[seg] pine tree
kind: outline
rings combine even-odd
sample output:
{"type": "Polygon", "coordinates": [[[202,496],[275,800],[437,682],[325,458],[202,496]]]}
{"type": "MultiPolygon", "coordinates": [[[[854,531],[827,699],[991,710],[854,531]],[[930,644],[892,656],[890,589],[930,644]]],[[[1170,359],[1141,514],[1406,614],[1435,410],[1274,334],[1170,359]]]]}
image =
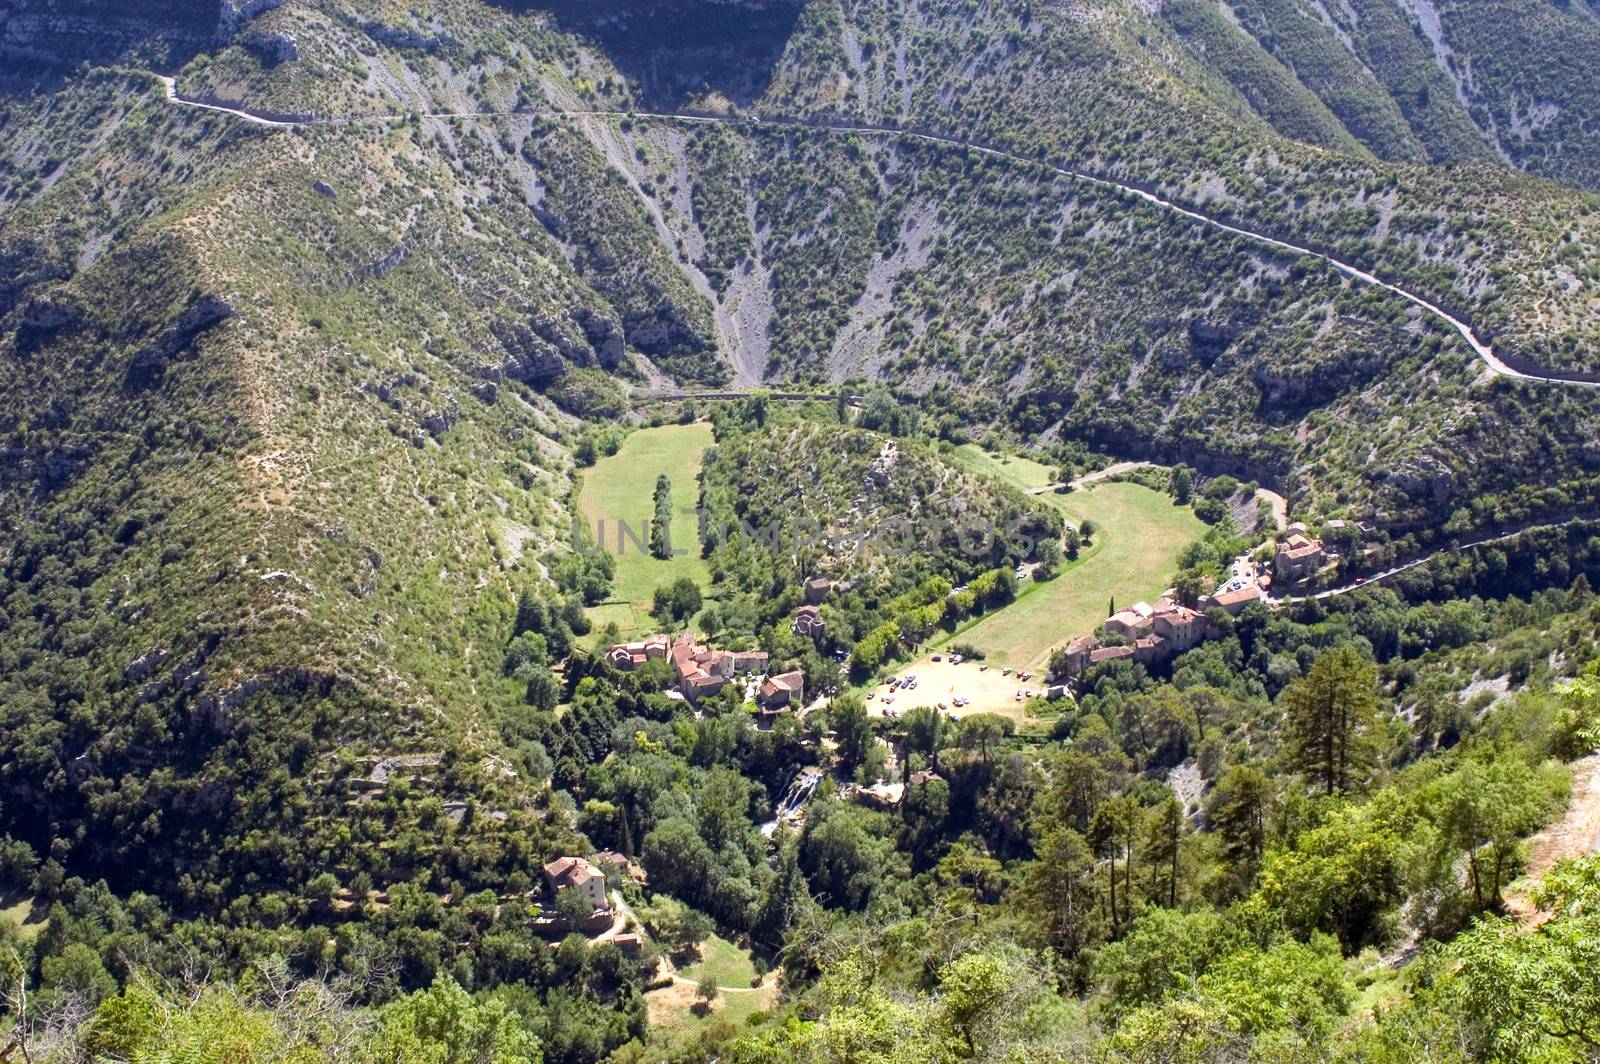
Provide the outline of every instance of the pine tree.
{"type": "Polygon", "coordinates": [[[543,632],[546,626],[546,605],[529,588],[525,588],[519,593],[513,632],[514,636],[529,632],[543,632]]]}
{"type": "Polygon", "coordinates": [[[1023,903],[1042,933],[1044,941],[1070,958],[1103,937],[1104,927],[1096,912],[1095,861],[1090,846],[1078,832],[1048,820],[1037,850],[1037,859],[1027,866],[1021,890],[1023,903]]]}
{"type": "Polygon", "coordinates": [[[1315,661],[1309,673],[1286,686],[1279,701],[1285,710],[1288,752],[1294,766],[1320,781],[1326,794],[1332,795],[1362,781],[1373,762],[1378,694],[1376,667],[1362,658],[1353,645],[1347,644],[1325,653],[1315,661]]]}
{"type": "Polygon", "coordinates": [[[1170,796],[1150,814],[1145,826],[1144,861],[1149,870],[1150,882],[1149,897],[1158,904],[1171,908],[1176,908],[1178,887],[1180,880],[1180,866],[1186,822],[1182,805],[1175,794],[1170,796]]]}
{"type": "Polygon", "coordinates": [[[1241,889],[1252,881],[1266,849],[1269,819],[1275,796],[1272,783],[1264,773],[1248,766],[1236,766],[1229,769],[1216,784],[1210,800],[1208,820],[1222,840],[1223,855],[1241,889]]]}

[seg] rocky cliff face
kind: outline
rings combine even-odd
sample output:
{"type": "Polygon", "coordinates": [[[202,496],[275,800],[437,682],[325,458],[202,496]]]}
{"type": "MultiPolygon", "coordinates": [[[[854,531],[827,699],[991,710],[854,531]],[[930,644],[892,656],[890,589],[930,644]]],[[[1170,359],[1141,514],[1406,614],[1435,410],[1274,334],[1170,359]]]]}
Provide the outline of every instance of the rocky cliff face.
{"type": "Polygon", "coordinates": [[[172,68],[188,61],[211,42],[218,27],[218,8],[213,0],[178,0],[172,3],[130,5],[107,0],[13,0],[0,10],[0,56],[11,62],[37,63],[57,67],[72,67],[86,61],[95,64],[137,61],[172,68]]]}
{"type": "Polygon", "coordinates": [[[230,43],[246,23],[257,16],[281,6],[285,0],[220,0],[220,9],[214,39],[219,43],[230,43]]]}

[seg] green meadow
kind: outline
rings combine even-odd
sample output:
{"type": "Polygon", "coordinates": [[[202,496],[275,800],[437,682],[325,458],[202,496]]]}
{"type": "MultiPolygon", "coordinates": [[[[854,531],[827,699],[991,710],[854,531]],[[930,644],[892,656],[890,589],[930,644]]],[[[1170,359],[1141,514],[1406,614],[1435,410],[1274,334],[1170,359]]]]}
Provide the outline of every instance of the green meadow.
{"type": "Polygon", "coordinates": [[[707,422],[640,429],[628,435],[616,454],[603,458],[583,474],[578,510],[592,536],[604,520],[604,547],[617,558],[612,599],[590,612],[597,628],[614,620],[625,636],[655,626],[649,614],[653,591],[659,585],[686,575],[707,586],[710,572],[699,556],[696,519],[691,513],[700,499],[698,479],[704,452],[713,442],[712,428],[707,422]],[[673,517],[671,532],[672,548],[685,553],[665,561],[650,556],[648,545],[653,493],[658,475],[666,474],[671,484],[673,517]]]}

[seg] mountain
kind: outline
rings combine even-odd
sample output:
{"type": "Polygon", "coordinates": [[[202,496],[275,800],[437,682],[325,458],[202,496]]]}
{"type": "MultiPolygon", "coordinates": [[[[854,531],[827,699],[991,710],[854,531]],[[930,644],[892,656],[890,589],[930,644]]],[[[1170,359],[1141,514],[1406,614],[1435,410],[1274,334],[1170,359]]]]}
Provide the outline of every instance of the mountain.
{"type": "Polygon", "coordinates": [[[575,831],[527,753],[526,684],[506,669],[521,592],[573,607],[582,592],[564,577],[575,444],[591,427],[676,390],[884,383],[966,435],[989,431],[1035,447],[1075,441],[1121,457],[1177,460],[1283,489],[1299,514],[1370,518],[1419,544],[1600,507],[1600,422],[1595,389],[1504,376],[1436,312],[1245,229],[1366,270],[1466,322],[1512,368],[1574,376],[1600,372],[1600,183],[1593,76],[1600,12],[1587,0],[1169,0],[857,0],[407,5],[385,0],[183,3],[142,14],[96,0],[28,0],[0,13],[0,493],[0,699],[4,699],[1,827],[74,872],[218,912],[246,890],[297,887],[325,864],[395,882],[452,859],[449,837],[379,845],[430,820],[353,801],[351,780],[394,758],[416,758],[433,796],[506,815],[472,820],[474,851],[454,866],[464,884],[499,889],[575,831]]]}

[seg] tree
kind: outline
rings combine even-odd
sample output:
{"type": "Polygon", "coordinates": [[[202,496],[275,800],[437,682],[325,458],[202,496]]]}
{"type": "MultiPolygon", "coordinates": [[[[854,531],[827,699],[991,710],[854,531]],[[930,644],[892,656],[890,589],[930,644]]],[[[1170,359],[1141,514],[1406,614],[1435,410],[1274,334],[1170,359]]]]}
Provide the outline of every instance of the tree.
{"type": "Polygon", "coordinates": [[[1219,780],[1208,799],[1207,819],[1221,839],[1224,858],[1237,886],[1242,889],[1253,879],[1266,849],[1269,822],[1275,794],[1271,781],[1259,770],[1243,766],[1233,766],[1219,780]]]}
{"type": "Polygon", "coordinates": [[[1322,930],[1336,934],[1347,953],[1355,953],[1365,946],[1383,941],[1388,931],[1390,914],[1405,896],[1402,879],[1415,860],[1409,834],[1383,802],[1363,807],[1340,805],[1326,811],[1322,824],[1299,833],[1292,848],[1268,852],[1258,877],[1257,898],[1281,913],[1284,925],[1299,936],[1322,930]]]}
{"type": "Polygon", "coordinates": [[[1176,503],[1180,505],[1186,505],[1191,501],[1194,487],[1194,471],[1186,466],[1180,465],[1173,468],[1169,474],[1169,491],[1176,503]]]}
{"type": "Polygon", "coordinates": [[[1120,940],[1105,945],[1097,952],[1093,969],[1095,982],[1105,988],[1111,1018],[1116,1021],[1132,1009],[1155,1004],[1192,986],[1214,961],[1239,943],[1239,933],[1232,931],[1217,913],[1206,910],[1187,912],[1157,908],[1139,917],[1120,940]]]}
{"type": "Polygon", "coordinates": [[[658,476],[653,495],[653,511],[649,526],[649,544],[652,555],[660,560],[668,560],[673,556],[670,541],[672,512],[670,480],[664,473],[658,476]]]}
{"type": "Polygon", "coordinates": [[[903,718],[903,726],[905,734],[906,757],[903,763],[908,774],[910,770],[910,754],[918,753],[927,757],[930,765],[936,768],[938,763],[938,752],[941,747],[946,718],[934,707],[921,706],[910,709],[903,718]]]}
{"type": "Polygon", "coordinates": [[[1057,540],[1048,538],[1039,542],[1035,551],[1035,555],[1038,565],[1034,575],[1036,579],[1047,579],[1054,574],[1061,564],[1063,553],[1061,545],[1057,540]]]}
{"type": "Polygon", "coordinates": [[[519,592],[513,628],[513,637],[528,632],[542,632],[546,626],[547,620],[547,605],[530,589],[524,588],[519,592]]]}
{"type": "Polygon", "coordinates": [[[1189,569],[1180,573],[1174,581],[1174,589],[1179,603],[1191,609],[1197,609],[1203,587],[1203,580],[1202,575],[1198,570],[1189,569]]]}
{"type": "Polygon", "coordinates": [[[29,1047],[31,1016],[29,1010],[28,965],[14,946],[7,942],[0,951],[0,1019],[12,1020],[15,1025],[9,1034],[0,1034],[0,1060],[8,1060],[14,1051],[21,1050],[25,1060],[30,1058],[29,1047]]]}
{"type": "Polygon", "coordinates": [[[984,764],[990,763],[990,748],[1001,742],[1014,732],[1015,725],[1009,718],[988,712],[973,714],[960,721],[960,745],[966,749],[978,749],[984,764]]]}
{"type": "Polygon", "coordinates": [[[529,665],[524,668],[526,681],[525,701],[536,708],[545,711],[553,710],[559,702],[560,686],[552,671],[544,665],[529,665]]]}
{"type": "Polygon", "coordinates": [[[640,907],[639,916],[655,937],[667,945],[669,952],[676,958],[689,958],[714,929],[713,922],[707,915],[676,899],[663,894],[653,895],[648,906],[640,907]]]}
{"type": "Polygon", "coordinates": [[[1347,644],[1321,654],[1308,674],[1291,682],[1279,698],[1286,715],[1286,740],[1292,765],[1319,781],[1328,795],[1362,782],[1372,762],[1378,695],[1376,668],[1359,654],[1354,645],[1347,644]]]}
{"type": "Polygon", "coordinates": [[[667,584],[659,585],[654,592],[652,613],[664,627],[682,623],[700,611],[703,601],[700,585],[690,576],[681,576],[667,584]]]}
{"type": "Polygon", "coordinates": [[[794,923],[797,916],[813,903],[798,861],[798,840],[785,831],[777,838],[778,858],[774,875],[769,882],[755,919],[753,934],[762,941],[772,945],[782,944],[784,932],[794,923]]]}
{"type": "Polygon", "coordinates": [[[699,979],[696,994],[698,1006],[702,1011],[709,1010],[720,995],[720,989],[718,981],[714,976],[708,974],[699,979]]]}
{"type": "Polygon", "coordinates": [[[1460,963],[1456,975],[1445,984],[1443,997],[1467,1020],[1481,1045],[1473,1059],[1515,1061],[1600,1059],[1600,913],[1584,910],[1550,920],[1533,931],[1520,931],[1512,920],[1482,918],[1451,944],[1447,952],[1460,963]]]}
{"type": "Polygon", "coordinates": [[[1051,785],[1046,797],[1047,808],[1057,821],[1080,832],[1086,832],[1093,815],[1106,794],[1109,784],[1108,774],[1100,762],[1075,747],[1063,752],[1053,760],[1050,771],[1051,785]]]}
{"type": "Polygon", "coordinates": [[[861,764],[873,739],[871,720],[861,697],[853,693],[848,693],[835,700],[829,711],[829,722],[834,732],[839,760],[842,767],[850,770],[861,764]]]}
{"type": "Polygon", "coordinates": [[[594,915],[595,909],[589,896],[584,892],[574,887],[567,887],[558,892],[556,899],[556,909],[559,914],[576,925],[586,922],[594,915]]]}
{"type": "Polygon", "coordinates": [[[752,826],[748,814],[752,798],[752,784],[735,769],[725,765],[719,765],[706,774],[704,782],[700,788],[696,808],[697,825],[702,838],[714,852],[721,852],[727,845],[739,843],[752,826]]]}
{"type": "Polygon", "coordinates": [[[1185,830],[1187,825],[1182,804],[1175,795],[1171,794],[1150,814],[1145,824],[1144,861],[1150,872],[1149,898],[1169,908],[1176,907],[1180,878],[1180,868],[1185,830]]]}
{"type": "Polygon", "coordinates": [[[479,1004],[448,975],[440,974],[430,988],[384,1006],[374,1059],[424,1061],[434,1064],[514,1064],[542,1058],[538,1037],[521,1025],[517,1016],[501,1000],[489,999],[479,1004]]]}
{"type": "Polygon", "coordinates": [[[1137,799],[1128,793],[1107,800],[1099,806],[1090,822],[1089,838],[1097,855],[1105,860],[1108,886],[1108,908],[1113,934],[1121,925],[1131,921],[1133,914],[1132,897],[1135,850],[1142,813],[1137,799]],[[1119,857],[1122,862],[1122,870],[1119,877],[1118,865],[1119,857]],[[1122,901],[1119,909],[1119,888],[1122,901]]]}
{"type": "Polygon", "coordinates": [[[40,964],[41,986],[58,993],[79,995],[92,1008],[117,993],[117,981],[107,970],[101,956],[81,942],[72,942],[55,957],[46,957],[40,964]]]}
{"type": "Polygon", "coordinates": [[[1026,867],[1021,892],[1023,903],[1042,932],[1044,942],[1071,958],[1100,939],[1103,927],[1097,911],[1097,897],[1093,882],[1095,859],[1083,835],[1068,827],[1056,825],[1046,828],[1037,849],[1037,859],[1026,867]]]}
{"type": "Polygon", "coordinates": [[[969,953],[944,966],[939,975],[941,1006],[939,1022],[959,1038],[963,1057],[970,1059],[977,1058],[979,1046],[985,1041],[979,1033],[1006,1010],[1010,980],[1005,966],[998,958],[982,953],[969,953]]]}
{"type": "Polygon", "coordinates": [[[1469,876],[1477,909],[1501,907],[1501,889],[1522,837],[1539,828],[1550,809],[1549,791],[1527,764],[1510,755],[1490,761],[1472,760],[1435,784],[1425,805],[1435,811],[1447,843],[1467,854],[1469,876]]]}

